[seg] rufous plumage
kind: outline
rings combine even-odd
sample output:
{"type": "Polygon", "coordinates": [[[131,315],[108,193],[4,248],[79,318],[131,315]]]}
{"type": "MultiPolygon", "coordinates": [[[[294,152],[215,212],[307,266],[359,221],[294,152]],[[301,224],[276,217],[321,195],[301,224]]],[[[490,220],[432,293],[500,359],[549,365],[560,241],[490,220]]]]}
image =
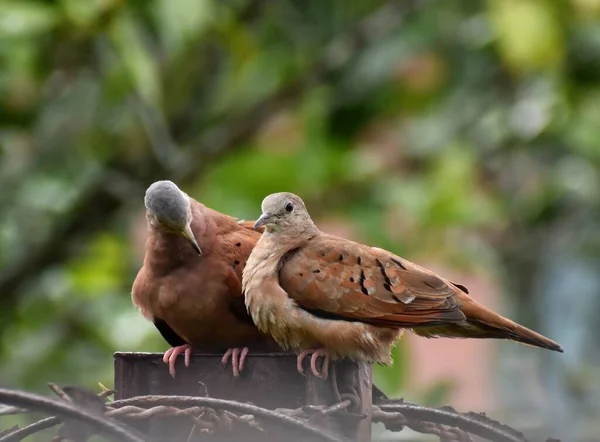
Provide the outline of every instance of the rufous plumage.
{"type": "Polygon", "coordinates": [[[252,222],[239,222],[234,218],[208,208],[191,198],[170,181],[157,181],[146,190],[145,201],[149,231],[143,265],[139,271],[132,288],[132,301],[145,317],[153,323],[172,348],[165,353],[164,360],[169,366],[170,373],[175,376],[175,360],[179,354],[185,353],[185,365],[189,366],[191,351],[224,351],[223,364],[227,363],[231,356],[234,376],[238,376],[244,365],[246,355],[249,347],[278,348],[269,337],[258,330],[247,313],[241,288],[242,271],[252,248],[261,234],[252,228],[252,222]]]}
{"type": "Polygon", "coordinates": [[[391,364],[390,351],[405,329],[411,329],[419,335],[429,337],[500,338],[562,352],[562,348],[552,340],[502,317],[473,300],[465,287],[447,280],[424,268],[381,248],[372,247],[321,232],[313,222],[301,198],[291,193],[275,193],[263,199],[261,216],[255,223],[256,228],[266,227],[254,248],[243,271],[243,287],[247,309],[260,330],[271,335],[281,347],[298,351],[298,370],[302,372],[302,360],[311,353],[311,371],[317,376],[326,377],[329,359],[347,358],[384,364],[391,364]],[[320,355],[325,358],[321,373],[315,366],[320,355]]]}

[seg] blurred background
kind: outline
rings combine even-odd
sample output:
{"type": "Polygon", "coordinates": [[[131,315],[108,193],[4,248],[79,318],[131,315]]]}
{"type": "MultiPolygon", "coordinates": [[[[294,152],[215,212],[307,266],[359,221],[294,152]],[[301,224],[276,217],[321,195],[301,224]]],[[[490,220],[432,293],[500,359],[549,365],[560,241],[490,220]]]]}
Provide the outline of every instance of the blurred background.
{"type": "Polygon", "coordinates": [[[258,217],[263,196],[283,189],[300,194],[322,230],[391,250],[469,287],[473,297],[564,345],[564,355],[498,341],[428,340],[411,336],[401,341],[392,368],[376,368],[376,383],[391,395],[424,404],[451,404],[462,411],[483,411],[539,440],[550,435],[572,441],[600,441],[600,98],[600,0],[494,0],[486,1],[276,0],[0,0],[0,385],[47,393],[47,381],[85,386],[97,391],[99,382],[111,387],[113,351],[165,351],[168,345],[131,305],[130,288],[143,259],[146,230],[143,202],[144,189],[157,179],[172,179],[188,193],[212,208],[247,220],[258,217]]]}

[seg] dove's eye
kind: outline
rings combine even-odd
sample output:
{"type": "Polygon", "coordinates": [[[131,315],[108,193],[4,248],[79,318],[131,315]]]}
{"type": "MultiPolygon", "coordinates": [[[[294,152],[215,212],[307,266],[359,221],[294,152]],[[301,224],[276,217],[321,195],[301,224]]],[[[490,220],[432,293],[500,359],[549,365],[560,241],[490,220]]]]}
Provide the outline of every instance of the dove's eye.
{"type": "Polygon", "coordinates": [[[288,202],[285,207],[286,212],[288,212],[289,213],[293,211],[294,207],[294,205],[290,202],[288,202]]]}

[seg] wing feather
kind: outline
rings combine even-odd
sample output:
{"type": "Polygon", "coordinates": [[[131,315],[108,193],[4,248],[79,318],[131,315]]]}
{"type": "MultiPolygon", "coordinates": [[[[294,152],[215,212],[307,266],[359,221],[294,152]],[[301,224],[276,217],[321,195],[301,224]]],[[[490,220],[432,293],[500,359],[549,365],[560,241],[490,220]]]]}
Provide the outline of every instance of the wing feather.
{"type": "Polygon", "coordinates": [[[294,250],[283,258],[279,275],[280,285],[299,306],[317,316],[363,322],[386,327],[423,327],[464,321],[465,317],[459,308],[454,286],[427,270],[384,250],[363,245],[328,235],[322,234],[303,247],[294,250]]]}

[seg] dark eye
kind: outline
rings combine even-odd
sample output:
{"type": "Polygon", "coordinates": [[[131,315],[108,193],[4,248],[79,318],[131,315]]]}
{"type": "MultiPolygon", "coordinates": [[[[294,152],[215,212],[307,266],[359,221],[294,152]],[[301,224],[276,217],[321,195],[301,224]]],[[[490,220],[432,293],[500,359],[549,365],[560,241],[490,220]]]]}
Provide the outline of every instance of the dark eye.
{"type": "Polygon", "coordinates": [[[286,212],[288,212],[289,213],[293,211],[294,207],[294,205],[290,202],[288,202],[285,207],[286,212]]]}

